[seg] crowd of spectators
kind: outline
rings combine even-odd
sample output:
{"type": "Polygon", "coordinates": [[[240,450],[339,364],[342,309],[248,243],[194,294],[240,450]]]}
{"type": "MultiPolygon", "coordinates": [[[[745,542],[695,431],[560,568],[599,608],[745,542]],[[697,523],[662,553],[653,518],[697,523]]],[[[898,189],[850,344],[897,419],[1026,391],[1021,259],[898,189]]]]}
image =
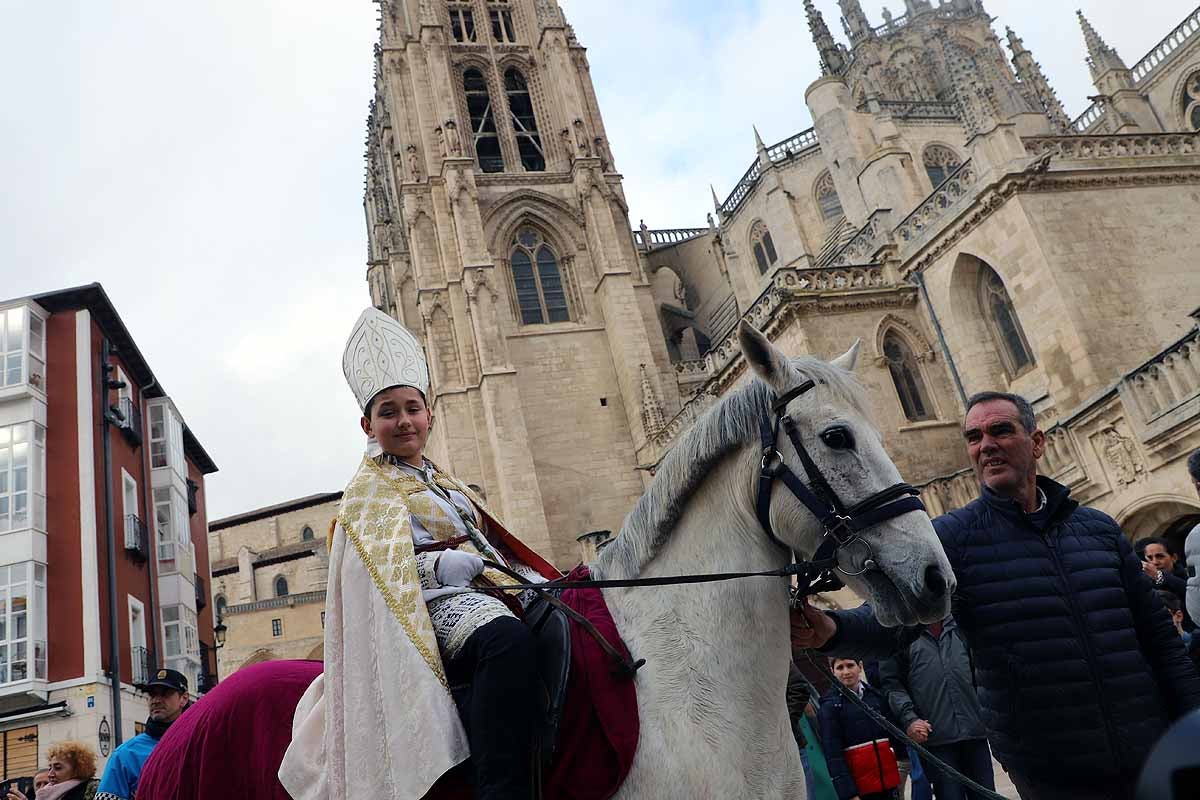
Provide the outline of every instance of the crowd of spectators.
{"type": "MultiPolygon", "coordinates": [[[[793,626],[793,645],[798,655],[822,653],[839,683],[933,755],[923,766],[937,800],[972,800],[986,796],[965,786],[960,777],[994,791],[993,756],[1024,800],[1123,800],[1134,796],[1143,763],[1172,724],[1200,715],[1200,643],[1194,617],[1200,609],[1200,524],[1191,531],[1182,549],[1166,538],[1145,538],[1133,544],[1113,519],[1070,498],[1070,489],[1035,472],[1046,443],[1029,404],[1017,395],[987,392],[969,399],[963,433],[980,486],[978,499],[933,521],[958,582],[950,616],[938,623],[899,630],[880,627],[869,607],[823,613],[804,603],[793,626]],[[870,678],[871,659],[877,660],[878,677],[870,678]],[[937,766],[936,760],[959,774],[955,776],[937,766]]],[[[818,738],[829,777],[825,786],[814,769],[811,742],[805,754],[810,797],[844,800],[882,800],[904,796],[903,774],[918,769],[919,758],[835,687],[820,697],[818,738]]],[[[1188,475],[1200,494],[1200,450],[1187,459],[1188,475]]],[[[924,790],[913,780],[912,798],[919,800],[924,790]]]]}

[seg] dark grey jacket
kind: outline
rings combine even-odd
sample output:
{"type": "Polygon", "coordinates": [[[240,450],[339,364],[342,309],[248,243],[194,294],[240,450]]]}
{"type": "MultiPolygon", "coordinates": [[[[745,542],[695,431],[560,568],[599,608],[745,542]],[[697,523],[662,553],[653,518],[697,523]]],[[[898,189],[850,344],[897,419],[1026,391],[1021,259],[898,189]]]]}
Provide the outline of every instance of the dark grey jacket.
{"type": "Polygon", "coordinates": [[[931,632],[924,630],[906,651],[900,651],[894,657],[882,660],[879,665],[882,688],[887,695],[891,709],[905,729],[914,721],[924,718],[933,728],[927,744],[935,747],[969,740],[986,738],[987,733],[976,691],[972,666],[967,646],[954,620],[948,617],[939,638],[935,639],[931,632]]]}

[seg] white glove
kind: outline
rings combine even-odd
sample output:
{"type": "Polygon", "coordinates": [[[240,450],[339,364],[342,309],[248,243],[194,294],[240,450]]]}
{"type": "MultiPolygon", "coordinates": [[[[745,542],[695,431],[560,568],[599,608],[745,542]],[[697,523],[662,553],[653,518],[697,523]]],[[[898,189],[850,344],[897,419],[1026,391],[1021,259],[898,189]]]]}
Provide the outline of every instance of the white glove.
{"type": "Polygon", "coordinates": [[[477,555],[463,551],[453,550],[446,550],[440,554],[435,569],[436,578],[441,585],[446,586],[467,587],[475,577],[481,574],[484,568],[484,560],[477,555]]]}

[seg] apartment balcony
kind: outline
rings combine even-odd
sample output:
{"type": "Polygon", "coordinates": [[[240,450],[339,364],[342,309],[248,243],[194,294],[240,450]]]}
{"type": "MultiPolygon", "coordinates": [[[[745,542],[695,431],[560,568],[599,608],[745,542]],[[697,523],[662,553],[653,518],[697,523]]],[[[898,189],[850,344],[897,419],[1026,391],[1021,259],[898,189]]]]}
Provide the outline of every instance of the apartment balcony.
{"type": "Polygon", "coordinates": [[[131,648],[131,665],[132,683],[136,685],[143,685],[149,682],[157,670],[154,654],[145,647],[135,646],[131,648]]]}
{"type": "Polygon", "coordinates": [[[198,612],[207,606],[208,600],[206,581],[198,574],[194,574],[195,600],[195,605],[198,612]]]}
{"type": "Polygon", "coordinates": [[[141,445],[143,440],[143,431],[141,413],[130,397],[122,397],[113,408],[114,414],[114,423],[132,446],[137,447],[141,445]]]}
{"type": "Polygon", "coordinates": [[[136,559],[143,562],[148,561],[150,556],[148,529],[145,523],[135,515],[126,515],[125,520],[125,550],[131,554],[136,559]]]}

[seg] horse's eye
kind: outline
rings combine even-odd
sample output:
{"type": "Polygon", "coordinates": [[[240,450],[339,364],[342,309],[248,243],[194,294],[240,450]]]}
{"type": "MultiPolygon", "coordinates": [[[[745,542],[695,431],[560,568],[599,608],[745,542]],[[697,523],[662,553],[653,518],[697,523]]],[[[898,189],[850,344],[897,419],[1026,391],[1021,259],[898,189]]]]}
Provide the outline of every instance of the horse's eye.
{"type": "Polygon", "coordinates": [[[830,428],[821,433],[820,437],[824,444],[830,448],[836,450],[846,450],[854,448],[854,440],[851,431],[847,428],[838,426],[830,428]]]}

